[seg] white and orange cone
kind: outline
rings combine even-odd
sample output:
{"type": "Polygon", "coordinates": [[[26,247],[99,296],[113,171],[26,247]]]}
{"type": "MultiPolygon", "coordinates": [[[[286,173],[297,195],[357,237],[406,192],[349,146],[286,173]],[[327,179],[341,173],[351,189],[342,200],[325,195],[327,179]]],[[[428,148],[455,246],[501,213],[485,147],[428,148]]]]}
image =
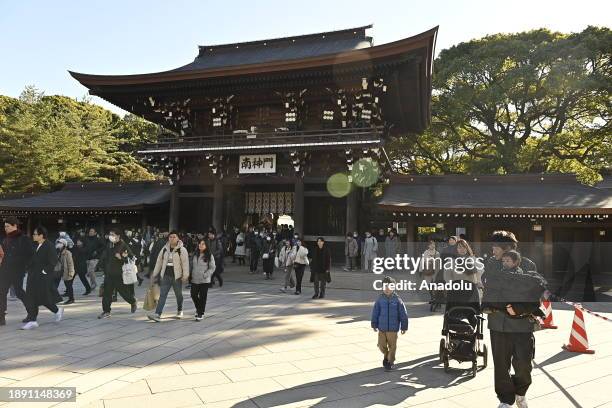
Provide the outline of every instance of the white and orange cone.
{"type": "Polygon", "coordinates": [[[575,311],[573,323],[570,335],[569,343],[561,347],[565,350],[571,352],[594,354],[596,351],[589,349],[588,340],[584,319],[582,311],[577,307],[575,307],[575,311]]]}
{"type": "Polygon", "coordinates": [[[556,329],[559,327],[554,324],[553,320],[552,305],[550,301],[548,300],[543,300],[542,302],[542,306],[544,310],[545,316],[545,317],[541,326],[542,328],[547,329],[556,329]]]}

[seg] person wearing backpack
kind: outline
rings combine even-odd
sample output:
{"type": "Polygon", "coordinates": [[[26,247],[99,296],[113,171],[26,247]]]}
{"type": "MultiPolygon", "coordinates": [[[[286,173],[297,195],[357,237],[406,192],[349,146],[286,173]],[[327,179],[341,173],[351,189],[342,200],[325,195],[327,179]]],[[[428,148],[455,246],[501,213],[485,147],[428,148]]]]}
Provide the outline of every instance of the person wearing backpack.
{"type": "Polygon", "coordinates": [[[183,299],[182,288],[184,284],[188,282],[189,276],[189,256],[187,251],[175,230],[168,235],[168,242],[160,252],[151,276],[151,285],[156,284],[160,285],[160,295],[155,313],[149,314],[148,318],[156,322],[160,322],[162,313],[171,287],[174,291],[177,302],[177,311],[176,318],[180,320],[183,316],[183,299]]]}

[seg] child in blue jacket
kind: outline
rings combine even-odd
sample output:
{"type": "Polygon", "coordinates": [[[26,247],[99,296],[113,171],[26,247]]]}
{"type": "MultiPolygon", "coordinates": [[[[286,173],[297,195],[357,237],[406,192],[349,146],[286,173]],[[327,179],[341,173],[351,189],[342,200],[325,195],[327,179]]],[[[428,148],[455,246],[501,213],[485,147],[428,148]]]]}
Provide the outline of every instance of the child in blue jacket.
{"type": "Polygon", "coordinates": [[[375,302],[372,314],[371,322],[371,326],[376,333],[378,330],[378,347],[384,355],[383,366],[386,370],[393,370],[397,343],[398,331],[401,329],[402,336],[408,328],[408,320],[406,308],[402,300],[393,290],[389,288],[389,284],[395,284],[395,280],[391,277],[386,276],[383,280],[383,292],[375,302]]]}

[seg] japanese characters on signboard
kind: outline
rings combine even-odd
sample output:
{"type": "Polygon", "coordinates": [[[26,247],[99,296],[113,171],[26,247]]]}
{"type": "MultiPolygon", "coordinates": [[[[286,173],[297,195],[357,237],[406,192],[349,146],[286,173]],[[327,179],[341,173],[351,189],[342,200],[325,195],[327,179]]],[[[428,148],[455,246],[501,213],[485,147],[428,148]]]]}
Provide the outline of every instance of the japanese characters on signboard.
{"type": "Polygon", "coordinates": [[[264,155],[240,155],[239,160],[239,174],[273,173],[277,172],[276,171],[276,154],[268,154],[264,155]]]}

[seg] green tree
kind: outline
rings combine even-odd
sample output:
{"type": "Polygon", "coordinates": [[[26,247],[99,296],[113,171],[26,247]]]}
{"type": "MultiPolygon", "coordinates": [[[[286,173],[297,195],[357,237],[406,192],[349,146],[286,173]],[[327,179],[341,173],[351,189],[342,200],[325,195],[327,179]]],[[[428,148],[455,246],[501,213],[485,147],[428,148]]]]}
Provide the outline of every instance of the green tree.
{"type": "Polygon", "coordinates": [[[391,156],[402,164],[405,171],[424,173],[480,173],[575,172],[583,182],[592,183],[600,179],[600,174],[612,161],[611,95],[612,79],[612,32],[607,28],[589,27],[579,34],[561,34],[543,29],[515,34],[497,34],[457,45],[441,52],[434,65],[432,108],[432,126],[421,136],[405,136],[391,144],[391,156]]]}
{"type": "Polygon", "coordinates": [[[0,96],[0,191],[42,191],[55,188],[66,182],[119,181],[145,180],[155,178],[137,160],[134,151],[140,144],[155,140],[156,126],[136,117],[122,118],[86,100],[78,101],[62,96],[45,96],[34,87],[27,87],[18,99],[0,96]]]}

